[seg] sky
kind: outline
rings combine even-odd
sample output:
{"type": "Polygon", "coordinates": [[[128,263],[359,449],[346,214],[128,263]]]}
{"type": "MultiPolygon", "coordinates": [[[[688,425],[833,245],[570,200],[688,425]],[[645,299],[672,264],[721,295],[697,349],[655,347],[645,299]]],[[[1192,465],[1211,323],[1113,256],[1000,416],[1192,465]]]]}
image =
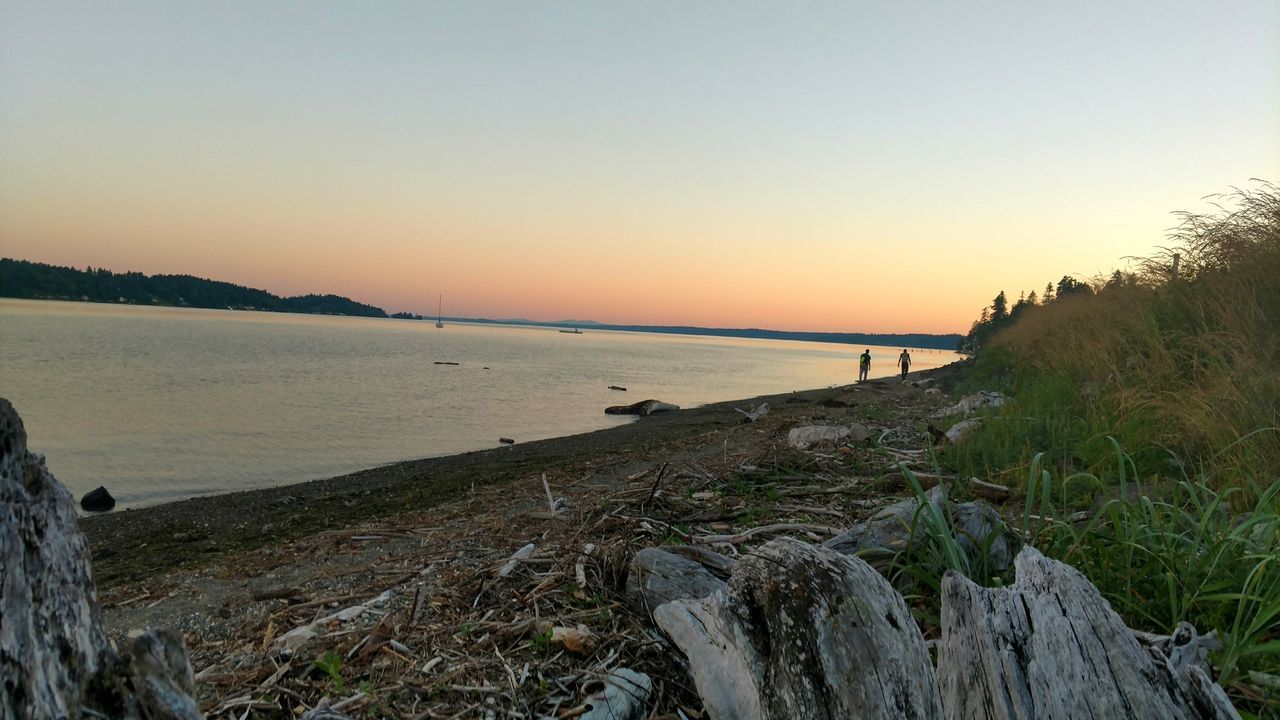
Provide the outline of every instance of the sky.
{"type": "Polygon", "coordinates": [[[387,308],[433,314],[442,294],[445,315],[856,332],[963,332],[997,292],[1039,289],[1063,276],[1105,273],[1161,245],[1177,211],[1204,209],[1203,197],[1260,178],[1280,182],[1280,4],[1273,0],[1220,2],[628,2],[32,1],[0,0],[0,256],[82,267],[193,274],[289,294],[330,291],[387,308]]]}

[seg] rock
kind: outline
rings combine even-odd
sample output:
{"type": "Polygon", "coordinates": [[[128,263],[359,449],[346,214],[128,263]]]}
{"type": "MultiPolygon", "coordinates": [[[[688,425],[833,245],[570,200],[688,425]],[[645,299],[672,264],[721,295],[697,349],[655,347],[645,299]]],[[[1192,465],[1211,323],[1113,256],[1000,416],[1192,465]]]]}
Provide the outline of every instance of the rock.
{"type": "Polygon", "coordinates": [[[663,548],[668,552],[693,560],[707,569],[714,575],[721,578],[726,578],[730,575],[735,564],[735,560],[709,549],[703,545],[674,545],[663,548]]]}
{"type": "Polygon", "coordinates": [[[862,560],[792,539],[776,539],[738,561],[727,587],[702,600],[679,600],[662,605],[653,613],[657,625],[688,658],[690,670],[708,716],[713,720],[755,720],[863,718],[942,718],[942,712],[933,666],[918,627],[904,602],[883,577],[862,560]]]}
{"type": "Polygon", "coordinates": [[[788,443],[791,447],[801,450],[808,450],[823,446],[833,446],[845,440],[850,434],[849,428],[834,426],[805,426],[791,429],[788,435],[788,443]]]}
{"type": "Polygon", "coordinates": [[[652,681],[647,674],[620,667],[610,672],[605,679],[605,686],[603,690],[590,696],[585,703],[590,709],[580,716],[580,720],[642,720],[648,717],[648,705],[652,691],[652,681]]]}
{"type": "Polygon", "coordinates": [[[514,444],[515,440],[510,438],[504,437],[500,437],[498,441],[502,444],[514,444]]]}
{"type": "MultiPolygon", "coordinates": [[[[627,603],[640,612],[649,613],[661,605],[676,599],[694,599],[706,597],[726,584],[710,572],[700,563],[692,559],[657,548],[646,548],[639,551],[632,560],[626,586],[627,603]]],[[[719,555],[709,551],[713,555],[719,555]]]]}
{"type": "Polygon", "coordinates": [[[552,627],[550,631],[550,641],[552,645],[562,647],[567,651],[577,655],[586,656],[594,652],[598,643],[597,639],[588,627],[583,624],[579,624],[575,627],[566,627],[560,626],[552,627]]]}
{"type": "Polygon", "coordinates": [[[981,417],[978,417],[960,421],[947,430],[944,437],[953,444],[962,441],[965,436],[982,424],[985,418],[981,417]]]}
{"type": "Polygon", "coordinates": [[[80,503],[81,508],[85,511],[92,512],[104,512],[112,510],[116,506],[116,501],[107,490],[104,486],[100,486],[95,489],[87,493],[81,498],[80,503]]]}
{"type": "Polygon", "coordinates": [[[941,396],[942,390],[938,388],[934,387],[930,387],[925,390],[924,395],[934,397],[941,396]]]}
{"type": "Polygon", "coordinates": [[[659,401],[653,399],[649,399],[629,405],[621,406],[612,406],[605,409],[605,414],[620,415],[632,415],[647,416],[654,413],[679,410],[679,406],[659,401]]]}
{"type": "Polygon", "coordinates": [[[980,409],[987,407],[1000,407],[1010,402],[1009,398],[997,392],[980,392],[975,394],[964,397],[954,405],[941,409],[933,414],[933,418],[942,418],[957,415],[967,416],[980,409]]]}
{"type": "MultiPolygon", "coordinates": [[[[957,543],[973,565],[984,565],[989,572],[1003,572],[1011,566],[1013,558],[1021,546],[1021,541],[1004,523],[995,509],[980,501],[952,505],[948,500],[945,487],[939,483],[926,492],[927,501],[945,518],[957,543]]],[[[843,533],[826,541],[824,545],[844,554],[857,555],[876,566],[885,567],[900,552],[921,548],[928,537],[923,528],[922,503],[912,496],[881,509],[867,521],[858,523],[843,533]]]]}
{"type": "Polygon", "coordinates": [[[854,423],[849,426],[849,434],[846,441],[851,444],[863,444],[870,440],[871,432],[867,426],[859,423],[854,423]]]}
{"type": "Polygon", "coordinates": [[[975,566],[985,562],[986,574],[1002,573],[1011,567],[1015,556],[1022,546],[1022,540],[1006,526],[998,511],[985,502],[975,501],[953,505],[950,519],[953,536],[961,549],[975,566]]]}
{"type": "MultiPolygon", "coordinates": [[[[923,537],[923,533],[918,527],[917,514],[923,504],[912,496],[882,508],[866,521],[858,523],[839,535],[824,542],[825,546],[843,554],[852,555],[858,554],[874,564],[884,561],[918,543],[923,537]]],[[[940,484],[927,492],[928,501],[943,511],[947,502],[945,490],[940,484]]]]}

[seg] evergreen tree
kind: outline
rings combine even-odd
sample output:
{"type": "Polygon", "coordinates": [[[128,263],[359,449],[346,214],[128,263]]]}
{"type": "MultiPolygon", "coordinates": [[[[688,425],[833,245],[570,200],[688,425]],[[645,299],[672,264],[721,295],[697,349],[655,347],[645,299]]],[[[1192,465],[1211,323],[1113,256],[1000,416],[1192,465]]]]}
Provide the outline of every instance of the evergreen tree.
{"type": "Polygon", "coordinates": [[[1077,293],[1092,294],[1092,289],[1089,285],[1074,278],[1068,275],[1064,275],[1057,285],[1057,297],[1061,298],[1064,296],[1077,293]]]}
{"type": "Polygon", "coordinates": [[[992,311],[991,319],[993,323],[1001,323],[1008,315],[1008,310],[1006,293],[1002,290],[994,299],[991,307],[992,311]]]}

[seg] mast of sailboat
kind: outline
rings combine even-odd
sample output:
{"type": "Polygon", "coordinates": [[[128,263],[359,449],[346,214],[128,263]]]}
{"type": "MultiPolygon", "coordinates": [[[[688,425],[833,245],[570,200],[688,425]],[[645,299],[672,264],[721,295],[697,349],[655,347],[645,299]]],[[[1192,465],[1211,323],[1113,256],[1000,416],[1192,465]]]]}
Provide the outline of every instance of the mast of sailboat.
{"type": "Polygon", "coordinates": [[[443,328],[444,326],[442,320],[442,294],[440,294],[438,298],[438,316],[436,326],[438,328],[443,328]]]}

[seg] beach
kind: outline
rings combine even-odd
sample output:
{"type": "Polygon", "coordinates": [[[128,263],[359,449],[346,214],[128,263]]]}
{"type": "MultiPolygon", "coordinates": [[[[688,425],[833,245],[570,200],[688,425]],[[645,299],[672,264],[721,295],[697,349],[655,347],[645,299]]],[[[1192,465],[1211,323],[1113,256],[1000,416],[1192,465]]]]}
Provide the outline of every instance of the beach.
{"type": "MultiPolygon", "coordinates": [[[[923,418],[947,399],[888,378],[861,384],[752,398],[650,416],[617,428],[457,455],[394,464],[309,483],[205,497],[81,519],[93,553],[93,569],[108,631],[118,638],[148,626],[180,629],[191,648],[201,707],[213,717],[290,665],[255,710],[262,717],[287,717],[290,701],[308,706],[340,690],[308,670],[313,660],[332,649],[347,656],[342,668],[349,682],[358,677],[371,692],[353,703],[371,717],[400,717],[427,695],[433,712],[454,714],[495,693],[500,706],[532,708],[555,694],[527,679],[512,687],[505,668],[514,663],[587,680],[607,653],[669,686],[658,708],[697,707],[679,664],[644,640],[648,619],[628,608],[623,598],[629,558],[639,549],[703,533],[732,533],[781,522],[800,530],[788,533],[813,539],[864,518],[907,492],[900,484],[882,478],[887,457],[871,441],[845,453],[802,453],[788,446],[787,435],[795,426],[864,424],[875,434],[923,444],[923,418]],[[589,628],[601,653],[553,653],[527,636],[530,619],[540,617],[589,628]],[[345,606],[382,599],[376,613],[283,652],[282,636],[345,606]],[[394,629],[397,649],[363,656],[356,647],[375,626],[394,629]],[[527,566],[500,578],[495,573],[514,552],[529,544],[537,547],[527,566]],[[744,422],[744,413],[767,402],[770,411],[753,424],[744,422]],[[548,491],[567,507],[554,517],[548,511],[548,491]]],[[[735,553],[776,535],[768,533],[732,542],[735,553]]],[[[927,373],[945,385],[953,366],[927,373]]]]}

